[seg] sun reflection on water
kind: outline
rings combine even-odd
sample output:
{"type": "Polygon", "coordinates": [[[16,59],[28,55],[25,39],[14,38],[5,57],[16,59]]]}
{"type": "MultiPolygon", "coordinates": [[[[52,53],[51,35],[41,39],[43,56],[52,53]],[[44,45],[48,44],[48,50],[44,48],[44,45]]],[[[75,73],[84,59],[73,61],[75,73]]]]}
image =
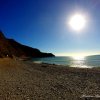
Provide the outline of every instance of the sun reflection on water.
{"type": "Polygon", "coordinates": [[[71,64],[71,67],[75,67],[84,68],[90,68],[92,67],[88,66],[87,65],[85,62],[86,58],[85,60],[85,56],[73,56],[72,58],[73,60],[71,64]]]}
{"type": "Polygon", "coordinates": [[[75,60],[85,60],[85,56],[73,56],[72,58],[75,60]]]}

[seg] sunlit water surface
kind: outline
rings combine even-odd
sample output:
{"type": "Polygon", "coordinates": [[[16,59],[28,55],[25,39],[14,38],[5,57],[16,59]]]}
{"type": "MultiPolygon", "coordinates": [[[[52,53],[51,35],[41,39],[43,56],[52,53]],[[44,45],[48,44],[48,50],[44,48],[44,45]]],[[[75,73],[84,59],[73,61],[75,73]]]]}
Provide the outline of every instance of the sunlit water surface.
{"type": "Polygon", "coordinates": [[[54,64],[67,66],[67,65],[71,67],[76,67],[85,68],[100,67],[100,56],[98,57],[94,57],[96,58],[90,57],[54,57],[40,58],[33,58],[32,61],[36,63],[43,63],[54,64]]]}

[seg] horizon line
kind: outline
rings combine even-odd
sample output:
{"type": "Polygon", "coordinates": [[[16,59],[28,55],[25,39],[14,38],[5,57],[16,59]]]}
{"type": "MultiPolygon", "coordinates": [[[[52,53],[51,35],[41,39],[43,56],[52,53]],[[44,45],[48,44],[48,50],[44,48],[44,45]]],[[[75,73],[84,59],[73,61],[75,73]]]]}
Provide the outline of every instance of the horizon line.
{"type": "Polygon", "coordinates": [[[86,52],[82,53],[84,52],[80,53],[54,53],[55,56],[73,56],[71,57],[76,56],[91,56],[96,55],[100,55],[100,52],[93,52],[95,53],[86,52]]]}

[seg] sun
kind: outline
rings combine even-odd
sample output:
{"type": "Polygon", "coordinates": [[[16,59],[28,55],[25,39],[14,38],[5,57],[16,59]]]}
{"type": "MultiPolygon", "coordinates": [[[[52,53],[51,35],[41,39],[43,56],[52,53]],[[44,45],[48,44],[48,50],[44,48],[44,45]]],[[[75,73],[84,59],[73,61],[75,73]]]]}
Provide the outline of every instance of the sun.
{"type": "Polygon", "coordinates": [[[86,20],[85,16],[84,16],[81,14],[75,14],[70,18],[69,23],[69,25],[72,29],[76,31],[80,31],[84,29],[86,25],[86,20]]]}

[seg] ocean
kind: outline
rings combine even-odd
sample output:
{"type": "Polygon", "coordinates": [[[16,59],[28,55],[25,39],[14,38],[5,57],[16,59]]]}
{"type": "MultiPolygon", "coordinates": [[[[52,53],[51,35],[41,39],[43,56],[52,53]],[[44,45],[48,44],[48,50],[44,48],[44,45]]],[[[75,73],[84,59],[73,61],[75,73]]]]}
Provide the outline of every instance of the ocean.
{"type": "Polygon", "coordinates": [[[33,58],[32,61],[36,63],[43,63],[54,64],[67,66],[72,67],[88,68],[99,67],[100,67],[100,56],[98,55],[96,56],[88,56],[83,58],[85,59],[81,59],[79,60],[80,59],[75,59],[71,57],[54,57],[40,58],[33,58]]]}

